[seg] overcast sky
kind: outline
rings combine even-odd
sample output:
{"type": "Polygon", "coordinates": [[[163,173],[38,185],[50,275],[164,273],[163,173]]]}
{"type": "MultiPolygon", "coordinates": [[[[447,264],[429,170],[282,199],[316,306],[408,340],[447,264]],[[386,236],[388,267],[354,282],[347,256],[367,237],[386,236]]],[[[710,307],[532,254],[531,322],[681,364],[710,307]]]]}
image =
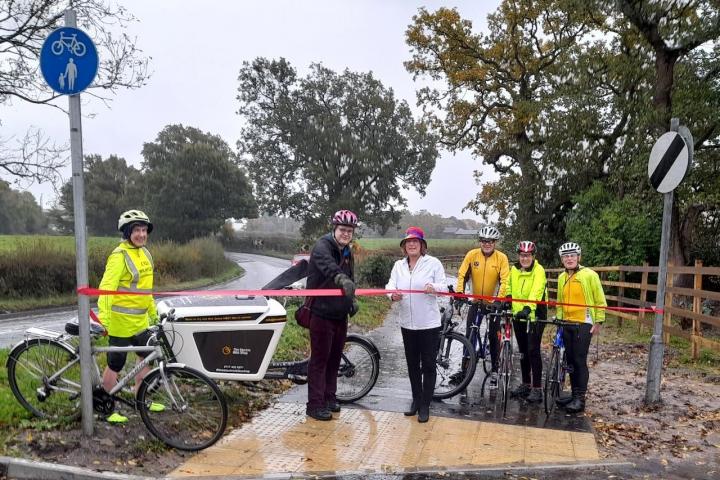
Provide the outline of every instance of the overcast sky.
{"type": "MultiPolygon", "coordinates": [[[[320,62],[334,70],[373,71],[386,87],[392,87],[399,98],[406,99],[417,114],[415,92],[419,86],[404,69],[403,62],[411,57],[403,34],[419,6],[424,6],[432,11],[442,6],[457,7],[463,17],[472,21],[476,32],[484,30],[486,15],[497,7],[499,0],[418,3],[403,0],[353,1],[310,1],[122,0],[121,3],[140,21],[131,25],[129,33],[137,38],[137,44],[151,59],[152,76],[147,86],[137,90],[119,91],[108,108],[87,95],[83,95],[83,115],[94,114],[92,118],[83,118],[84,154],[119,155],[135,166],[140,164],[142,144],[153,140],[165,125],[179,123],[219,135],[234,148],[238,139],[240,118],[237,114],[237,76],[242,63],[260,56],[271,58],[286,57],[302,76],[312,62],[320,62]]],[[[446,216],[477,218],[473,213],[460,211],[478,190],[471,173],[482,166],[467,153],[451,154],[444,151],[438,161],[425,197],[411,191],[406,193],[411,211],[423,209],[446,216]]],[[[3,136],[20,135],[31,125],[39,127],[60,143],[68,142],[68,117],[53,108],[17,103],[0,107],[3,136]]],[[[47,207],[54,197],[48,186],[32,186],[31,190],[47,207]]],[[[60,103],[67,108],[67,100],[63,98],[60,103]]]]}

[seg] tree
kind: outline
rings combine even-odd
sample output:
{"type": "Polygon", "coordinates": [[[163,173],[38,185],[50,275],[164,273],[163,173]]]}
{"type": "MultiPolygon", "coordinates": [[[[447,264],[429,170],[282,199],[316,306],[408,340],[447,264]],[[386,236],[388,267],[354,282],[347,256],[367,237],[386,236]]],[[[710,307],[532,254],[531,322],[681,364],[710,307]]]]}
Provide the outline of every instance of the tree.
{"type": "Polygon", "coordinates": [[[203,132],[196,128],[179,125],[168,125],[160,132],[154,142],[144,144],[142,152],[144,159],[142,166],[146,209],[157,228],[155,234],[159,237],[182,241],[218,232],[228,218],[253,218],[257,216],[257,206],[246,174],[238,165],[236,157],[225,141],[218,136],[203,132]]]}
{"type": "MultiPolygon", "coordinates": [[[[655,220],[661,215],[661,206],[658,202],[652,203],[642,201],[637,197],[629,195],[619,199],[615,193],[600,182],[595,182],[590,188],[575,198],[576,205],[568,217],[566,232],[567,236],[581,245],[583,249],[583,263],[590,265],[639,265],[646,261],[653,265],[657,264],[661,224],[655,220]]],[[[557,258],[555,251],[553,257],[557,258]]]]}
{"type": "MultiPolygon", "coordinates": [[[[143,200],[141,171],[132,166],[128,166],[125,159],[112,155],[105,161],[98,155],[89,155],[85,157],[84,170],[85,204],[87,229],[91,234],[101,236],[111,236],[117,234],[117,219],[122,212],[132,208],[140,208],[143,200]]],[[[74,231],[74,212],[72,183],[68,181],[62,186],[57,206],[51,213],[54,223],[60,231],[70,233],[74,231]]]]}
{"type": "MultiPolygon", "coordinates": [[[[717,80],[720,69],[720,3],[704,1],[686,1],[644,2],[636,0],[616,0],[624,17],[649,47],[654,55],[653,102],[654,114],[646,128],[650,135],[657,136],[668,129],[671,117],[676,116],[689,126],[694,135],[695,164],[691,173],[678,190],[674,199],[670,259],[676,265],[690,264],[693,239],[701,236],[698,231],[704,225],[714,229],[714,220],[720,213],[720,181],[717,176],[720,159],[720,84],[717,80]]],[[[679,281],[687,283],[691,279],[687,277],[679,281]]]]}
{"type": "Polygon", "coordinates": [[[239,113],[245,122],[238,145],[254,185],[259,203],[264,213],[288,215],[303,220],[302,233],[308,237],[326,229],[333,211],[344,208],[356,211],[363,222],[384,231],[398,221],[402,207],[406,204],[401,189],[413,187],[423,194],[438,156],[435,137],[428,131],[424,123],[415,121],[406,102],[397,100],[392,90],[384,87],[371,73],[358,73],[347,70],[338,74],[318,64],[312,64],[306,78],[298,78],[296,71],[285,59],[273,60],[258,58],[251,63],[245,62],[239,76],[239,113]]]}
{"type": "MultiPolygon", "coordinates": [[[[88,92],[104,101],[110,100],[112,93],[120,88],[137,88],[143,85],[148,77],[147,69],[148,61],[134,43],[123,31],[134,18],[125,8],[107,0],[20,0],[0,2],[0,69],[0,106],[12,101],[20,101],[40,105],[49,105],[60,108],[52,102],[59,96],[46,85],[39,71],[39,57],[42,44],[50,32],[63,25],[64,11],[70,8],[76,10],[79,27],[84,29],[97,45],[100,61],[97,77],[88,92]]],[[[67,148],[52,143],[39,130],[31,128],[23,138],[17,139],[0,136],[0,171],[27,183],[59,180],[58,169],[66,164],[63,155],[67,148]]]]}
{"type": "Polygon", "coordinates": [[[48,221],[32,194],[28,192],[19,192],[10,188],[10,183],[0,180],[0,234],[32,234],[43,233],[47,231],[48,221]]]}
{"type": "MultiPolygon", "coordinates": [[[[418,100],[450,149],[470,148],[499,174],[499,181],[486,183],[469,207],[483,214],[497,213],[501,221],[512,226],[510,234],[556,244],[566,238],[566,219],[584,193],[598,180],[623,206],[648,204],[647,212],[655,212],[661,197],[650,188],[646,173],[649,150],[671,107],[673,116],[680,116],[695,134],[696,165],[678,191],[683,238],[694,238],[691,228],[703,224],[713,229],[720,189],[717,171],[720,137],[720,86],[717,81],[720,59],[716,31],[718,7],[705,2],[642,2],[629,0],[582,2],[570,0],[505,0],[488,21],[490,32],[487,36],[472,34],[470,21],[462,20],[454,10],[441,9],[434,13],[421,10],[406,34],[415,55],[405,64],[411,73],[444,82],[444,89],[421,89],[418,100]],[[670,72],[674,79],[670,84],[673,102],[668,104],[667,77],[670,72]],[[670,71],[667,59],[678,58],[677,66],[670,71]],[[657,52],[667,49],[665,60],[659,61],[657,52]]],[[[686,254],[692,250],[687,243],[678,248],[686,254]]]]}
{"type": "MultiPolygon", "coordinates": [[[[474,34],[470,21],[462,19],[455,9],[440,8],[433,13],[421,8],[406,32],[406,38],[413,51],[413,57],[405,65],[415,79],[427,77],[443,87],[424,87],[418,93],[418,103],[423,106],[430,124],[439,132],[442,144],[453,151],[469,149],[500,176],[499,181],[486,183],[475,199],[469,202],[468,208],[487,217],[497,213],[501,222],[514,225],[518,237],[537,238],[537,233],[543,231],[551,238],[563,230],[562,220],[571,198],[603,173],[603,155],[578,155],[574,148],[561,155],[552,140],[565,125],[577,130],[569,121],[568,109],[576,110],[584,125],[598,124],[591,116],[599,110],[586,105],[591,99],[564,98],[561,91],[570,81],[569,67],[578,57],[578,39],[589,31],[591,18],[583,2],[546,0],[509,0],[503,2],[495,13],[488,16],[488,35],[474,34]]],[[[609,122],[602,122],[587,133],[599,136],[619,135],[625,124],[620,120],[608,130],[609,122]]],[[[476,172],[477,181],[481,181],[481,173],[476,172]]],[[[567,137],[564,131],[558,138],[567,137]]]]}

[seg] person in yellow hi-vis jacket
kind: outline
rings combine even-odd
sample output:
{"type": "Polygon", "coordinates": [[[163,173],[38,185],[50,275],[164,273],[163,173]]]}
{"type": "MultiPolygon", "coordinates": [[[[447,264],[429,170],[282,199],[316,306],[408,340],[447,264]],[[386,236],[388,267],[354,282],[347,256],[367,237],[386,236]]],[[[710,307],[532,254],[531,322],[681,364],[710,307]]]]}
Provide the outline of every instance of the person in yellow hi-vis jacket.
{"type": "Polygon", "coordinates": [[[547,301],[546,276],[544,268],[536,259],[536,244],[531,241],[520,241],[516,248],[518,262],[511,267],[507,293],[512,297],[512,310],[514,317],[513,324],[515,335],[521,356],[520,364],[521,368],[522,383],[511,392],[511,396],[524,398],[531,403],[542,401],[542,362],[540,346],[545,324],[536,321],[546,319],[547,311],[547,304],[537,304],[532,301],[547,301]]]}
{"type": "MultiPolygon", "coordinates": [[[[118,221],[118,230],[122,232],[123,240],[108,257],[105,271],[98,289],[124,292],[153,292],[153,259],[145,246],[154,226],[145,213],[139,210],[130,210],[122,213],[118,221]]],[[[157,322],[157,311],[152,295],[115,295],[101,295],[98,300],[99,317],[108,332],[110,346],[142,346],[146,345],[150,335],[148,331],[149,325],[157,322]]],[[[118,374],[126,364],[127,352],[109,352],[107,356],[108,365],[103,374],[103,386],[108,392],[117,384],[118,374]]],[[[111,423],[126,423],[128,418],[114,411],[106,420],[111,423]]],[[[146,367],[135,376],[136,392],[143,377],[149,372],[150,368],[146,367]]],[[[162,411],[165,407],[160,404],[152,403],[150,411],[162,411]]],[[[138,352],[139,357],[145,355],[138,352]]]]}
{"type": "Polygon", "coordinates": [[[558,398],[555,402],[569,413],[578,413],[584,411],[589,375],[587,358],[592,336],[600,331],[600,325],[605,321],[605,308],[607,304],[601,282],[597,273],[589,268],[580,265],[581,249],[577,243],[567,242],[560,246],[559,251],[564,270],[558,277],[556,317],[567,322],[574,322],[577,326],[563,327],[563,336],[567,361],[571,370],[570,374],[572,393],[572,397],[558,398]],[[563,303],[570,305],[559,305],[563,303]]]}
{"type": "MultiPolygon", "coordinates": [[[[467,282],[472,280],[472,295],[505,297],[510,270],[508,258],[504,253],[495,249],[495,245],[501,234],[495,227],[487,226],[478,231],[479,248],[470,250],[466,255],[458,271],[457,283],[455,291],[463,294],[467,282]]],[[[492,369],[489,385],[490,389],[497,389],[498,354],[500,344],[498,334],[500,327],[499,319],[488,317],[489,339],[492,369]]],[[[491,303],[484,301],[476,301],[471,304],[466,318],[466,335],[469,336],[474,319],[479,312],[481,316],[480,321],[492,310],[497,310],[501,308],[503,302],[496,300],[491,303]]],[[[451,377],[451,382],[456,381],[464,375],[461,370],[451,377]]]]}

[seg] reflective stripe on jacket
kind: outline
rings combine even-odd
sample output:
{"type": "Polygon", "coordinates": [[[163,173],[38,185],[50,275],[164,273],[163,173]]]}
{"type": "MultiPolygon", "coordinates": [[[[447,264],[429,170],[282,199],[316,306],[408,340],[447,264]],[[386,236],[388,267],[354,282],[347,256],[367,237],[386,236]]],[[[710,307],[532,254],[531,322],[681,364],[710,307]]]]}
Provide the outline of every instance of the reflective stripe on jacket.
{"type": "Polygon", "coordinates": [[[507,294],[512,296],[513,300],[512,305],[512,313],[516,314],[521,311],[526,305],[532,310],[528,318],[533,322],[536,317],[536,311],[539,306],[535,303],[528,303],[516,301],[521,299],[541,301],[542,300],[547,300],[546,289],[546,276],[544,268],[534,259],[532,269],[528,271],[524,271],[517,265],[513,265],[510,272],[507,294]]]}
{"type": "MultiPolygon", "coordinates": [[[[394,265],[388,282],[385,288],[389,290],[424,290],[426,284],[431,284],[436,291],[446,292],[448,288],[444,268],[438,259],[429,255],[423,255],[418,259],[412,272],[410,272],[407,257],[397,261],[394,265]]],[[[407,329],[418,330],[440,327],[441,323],[441,315],[438,303],[437,296],[428,294],[403,294],[402,299],[398,302],[400,326],[407,329]]]]}
{"type": "Polygon", "coordinates": [[[486,257],[480,248],[472,250],[467,253],[458,271],[458,276],[456,292],[463,293],[467,281],[472,279],[472,294],[487,296],[495,296],[497,288],[497,296],[502,297],[507,296],[507,285],[509,274],[509,262],[507,256],[496,249],[490,256],[486,257]]]}
{"type": "MultiPolygon", "coordinates": [[[[574,275],[577,280],[581,284],[585,300],[586,310],[586,319],[585,323],[601,323],[605,321],[605,309],[595,307],[606,307],[607,303],[600,279],[597,273],[589,268],[579,266],[577,271],[574,275]]],[[[557,294],[558,302],[563,304],[564,298],[564,286],[568,279],[568,273],[565,271],[558,276],[557,294]]],[[[557,304],[556,311],[556,315],[558,319],[563,319],[563,307],[557,304]]]]}
{"type": "MultiPolygon", "coordinates": [[[[128,241],[124,241],[109,255],[99,290],[114,290],[124,292],[152,292],[153,286],[153,260],[148,250],[144,247],[137,248],[128,241]]],[[[148,328],[150,320],[156,321],[157,317],[156,307],[152,295],[119,295],[103,295],[98,298],[98,304],[100,313],[99,317],[108,330],[109,335],[126,338],[131,337],[148,328]]]]}

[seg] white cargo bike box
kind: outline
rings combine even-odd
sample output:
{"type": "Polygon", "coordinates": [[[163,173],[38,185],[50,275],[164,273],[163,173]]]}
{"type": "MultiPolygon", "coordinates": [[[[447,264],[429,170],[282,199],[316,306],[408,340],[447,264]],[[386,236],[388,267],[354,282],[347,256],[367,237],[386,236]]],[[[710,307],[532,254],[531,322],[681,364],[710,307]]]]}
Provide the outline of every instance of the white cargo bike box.
{"type": "Polygon", "coordinates": [[[157,303],[158,314],[169,316],[165,328],[167,336],[178,362],[190,365],[214,379],[225,380],[252,381],[263,379],[270,363],[287,320],[286,310],[278,301],[261,296],[233,296],[207,295],[208,296],[176,297],[163,300],[157,303]]]}

